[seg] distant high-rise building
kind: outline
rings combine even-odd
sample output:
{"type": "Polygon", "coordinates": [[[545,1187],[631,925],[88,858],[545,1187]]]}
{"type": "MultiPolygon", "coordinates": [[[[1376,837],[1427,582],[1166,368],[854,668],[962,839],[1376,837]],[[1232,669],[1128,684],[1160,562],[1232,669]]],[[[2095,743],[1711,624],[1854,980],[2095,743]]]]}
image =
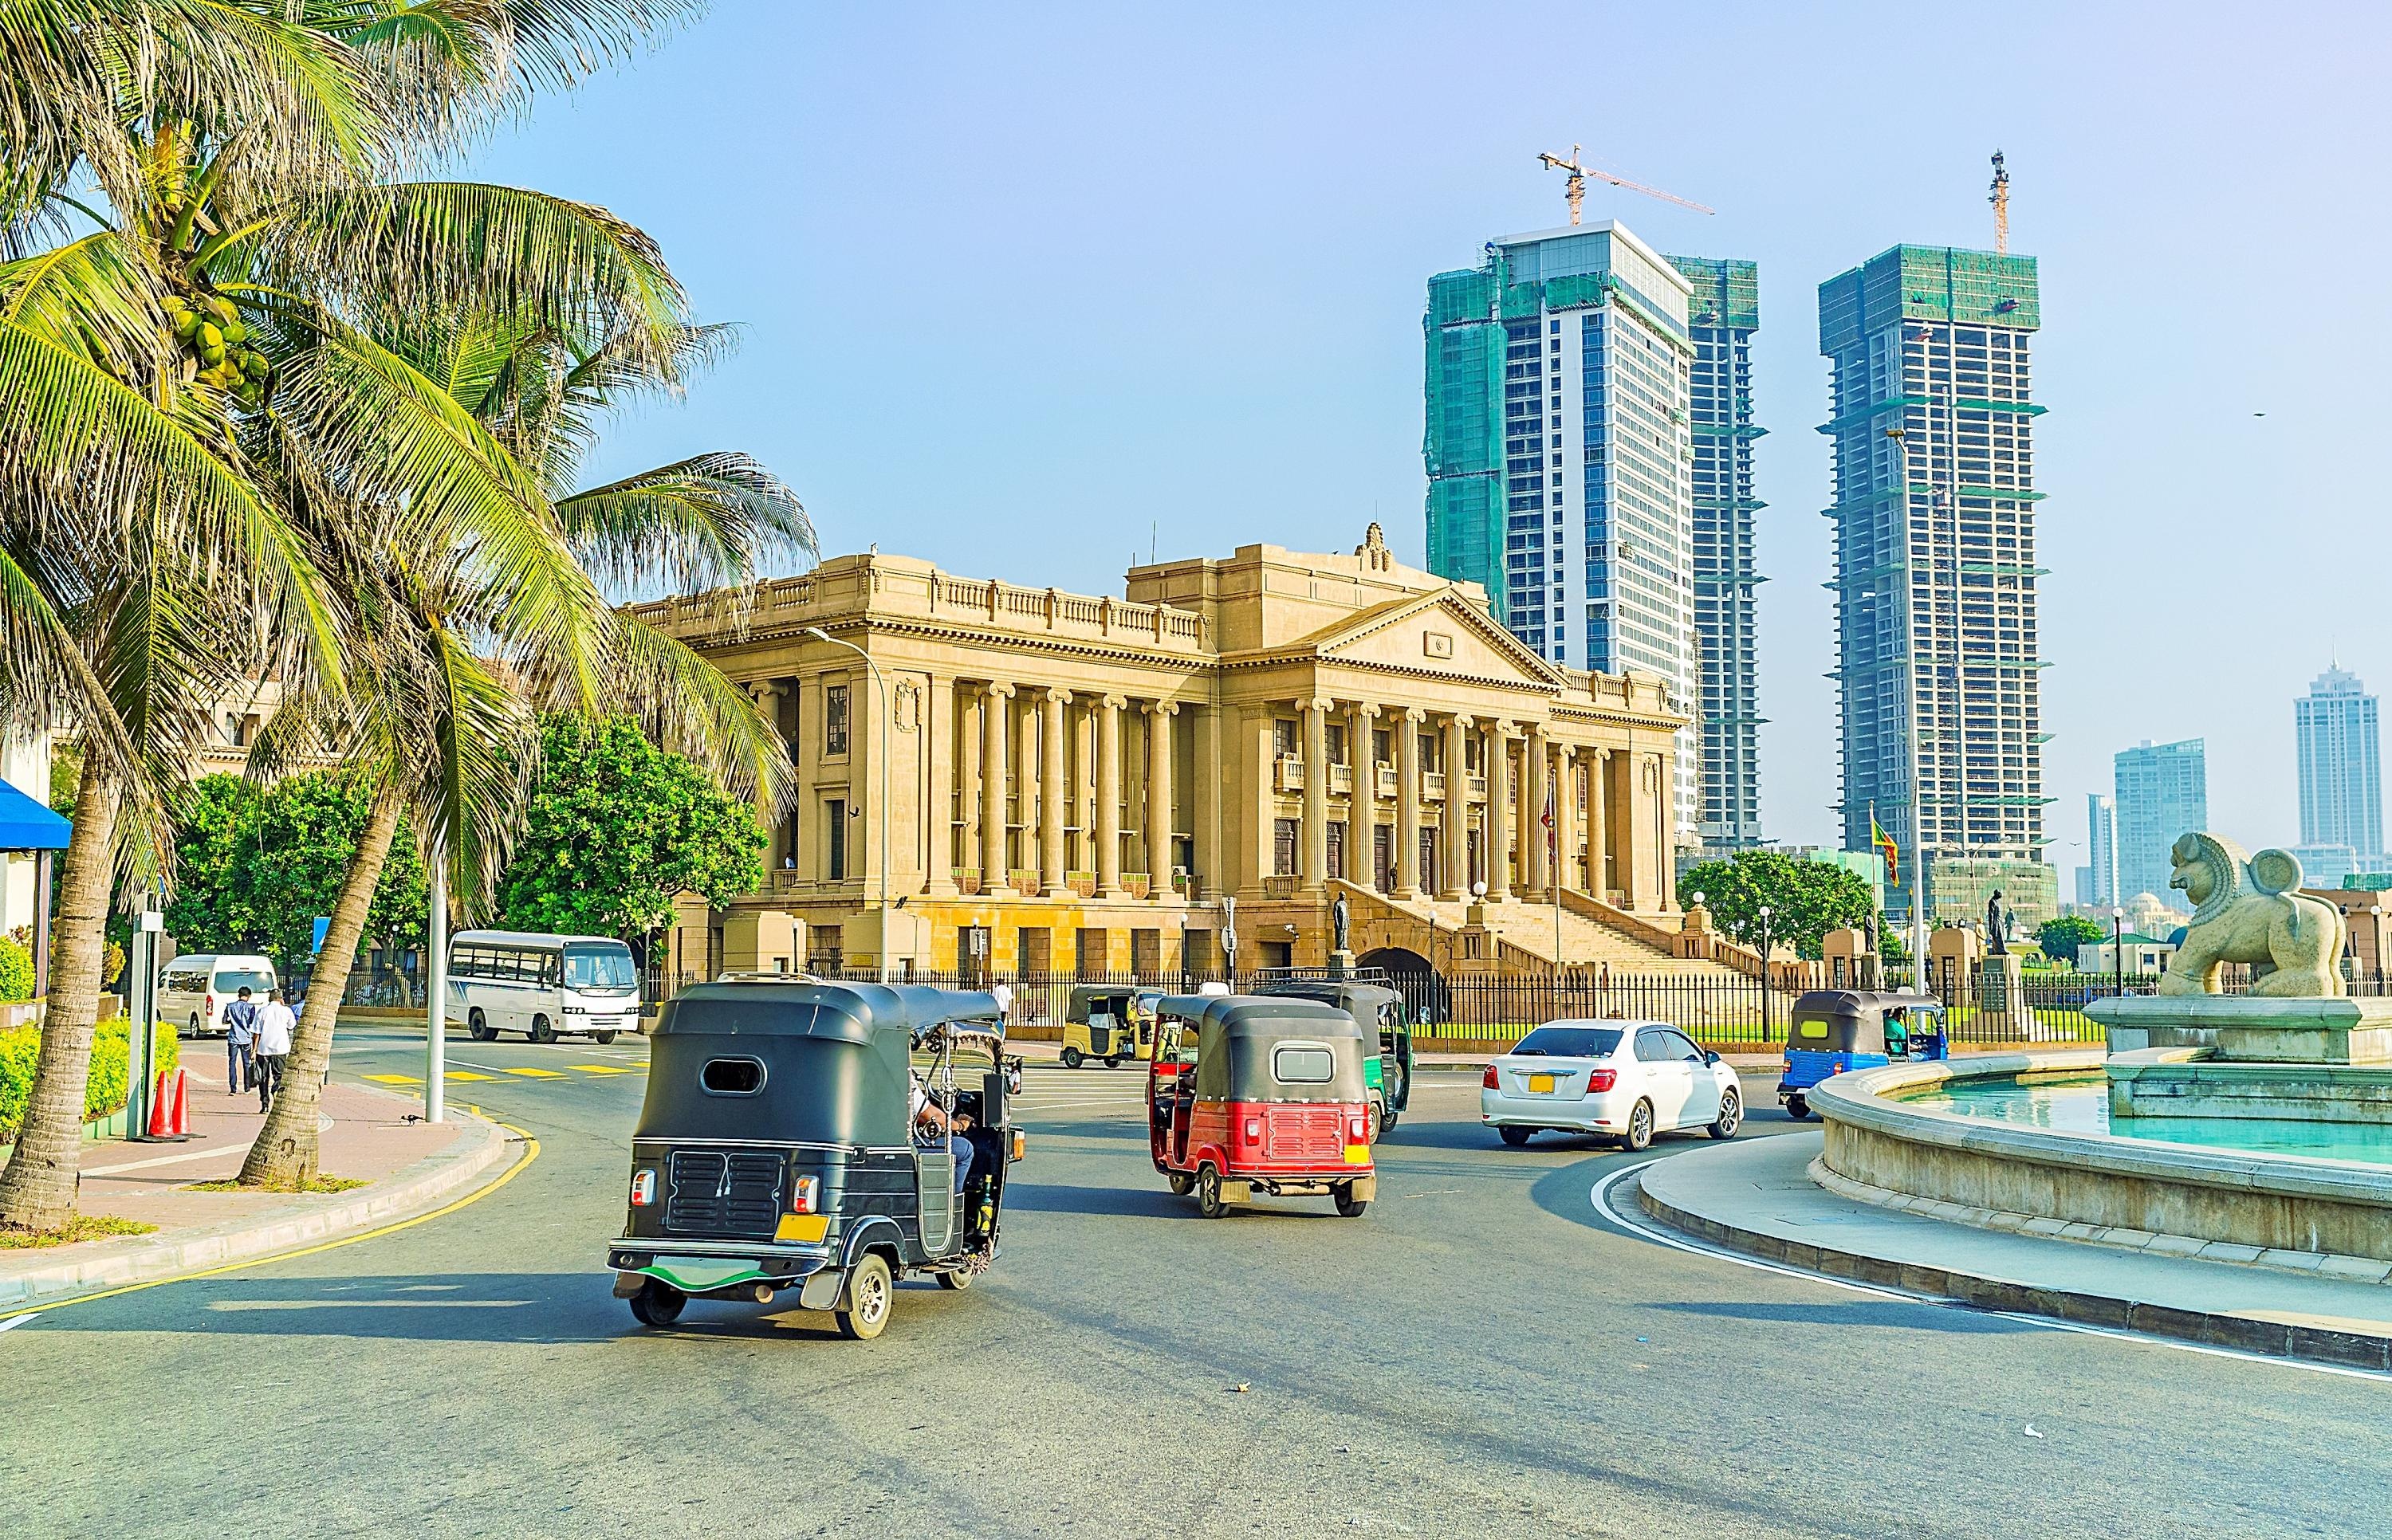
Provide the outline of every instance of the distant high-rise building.
{"type": "Polygon", "coordinates": [[[1831,420],[1822,426],[1833,445],[1837,619],[1844,846],[1868,848],[1872,816],[1900,845],[1904,877],[1944,858],[1966,862],[1973,884],[1991,862],[2013,864],[2022,882],[2042,882],[2044,836],[2039,700],[2033,433],[2030,343],[2040,323],[2037,267],[2034,257],[1901,245],[1819,286],[1820,352],[1831,360],[1831,420]]]}
{"type": "Polygon", "coordinates": [[[2294,705],[2298,760],[2300,835],[2303,845],[2346,845],[2360,862],[2376,862],[2384,853],[2377,701],[2356,676],[2332,666],[2294,705]]]}
{"type": "Polygon", "coordinates": [[[2168,886],[2174,871],[2170,849],[2182,834],[2207,828],[2204,740],[2196,739],[2155,745],[2147,741],[2114,757],[2114,808],[2119,902],[2150,892],[2173,907],[2190,912],[2190,899],[2168,886]]]}
{"type": "Polygon", "coordinates": [[[2088,838],[2087,842],[2088,864],[2079,869],[2076,902],[2090,906],[2114,906],[2120,903],[2115,805],[2112,796],[2097,794],[2087,794],[2088,838]]]}
{"type": "MultiPolygon", "coordinates": [[[[1687,317],[1694,283],[1616,220],[1490,240],[1478,267],[1436,275],[1428,281],[1424,447],[1428,563],[1438,576],[1484,584],[1497,616],[1519,640],[1551,661],[1598,672],[1659,675],[1690,719],[1702,717],[1701,679],[1696,654],[1689,379],[1696,349],[1687,317]]],[[[1696,817],[1697,735],[1694,725],[1680,734],[1673,797],[1679,832],[1693,834],[1696,817]]]]}
{"type": "Polygon", "coordinates": [[[1752,422],[1750,342],[1759,326],[1757,265],[1748,261],[1674,256],[1669,259],[1694,285],[1688,323],[1694,348],[1689,391],[1694,455],[1692,480],[1692,549],[1695,623],[1700,697],[1697,725],[1700,739],[1697,830],[1706,848],[1733,848],[1761,845],[1755,605],[1754,514],[1765,505],[1753,497],[1753,441],[1767,431],[1752,422]]]}

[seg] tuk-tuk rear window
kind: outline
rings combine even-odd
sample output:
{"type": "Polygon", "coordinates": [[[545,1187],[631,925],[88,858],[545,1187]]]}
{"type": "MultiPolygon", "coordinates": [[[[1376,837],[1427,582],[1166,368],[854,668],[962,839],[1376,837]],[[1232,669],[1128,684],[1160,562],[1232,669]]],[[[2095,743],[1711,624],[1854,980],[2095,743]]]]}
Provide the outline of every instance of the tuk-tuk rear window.
{"type": "Polygon", "coordinates": [[[1559,1027],[1548,1026],[1532,1030],[1512,1051],[1514,1055],[1578,1057],[1602,1057],[1611,1055],[1620,1043],[1622,1033],[1618,1029],[1559,1027]]]}
{"type": "Polygon", "coordinates": [[[1823,1040],[1830,1035],[1829,1024],[1823,1016],[1796,1017],[1794,1025],[1795,1035],[1801,1039],[1823,1040]]]}
{"type": "Polygon", "coordinates": [[[1333,1077],[1335,1066],[1333,1055],[1326,1045],[1300,1043],[1284,1043],[1274,1048],[1272,1061],[1273,1079],[1282,1083],[1311,1084],[1328,1083],[1333,1077]]]}

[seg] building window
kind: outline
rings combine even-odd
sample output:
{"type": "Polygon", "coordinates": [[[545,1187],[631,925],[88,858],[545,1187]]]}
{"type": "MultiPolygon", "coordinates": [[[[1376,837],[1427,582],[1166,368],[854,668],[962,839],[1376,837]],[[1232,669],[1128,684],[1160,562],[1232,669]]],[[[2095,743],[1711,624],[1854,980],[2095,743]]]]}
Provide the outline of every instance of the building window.
{"type": "Polygon", "coordinates": [[[841,684],[826,686],[825,696],[824,753],[827,756],[846,755],[849,751],[849,687],[841,684]]]}
{"type": "Polygon", "coordinates": [[[826,853],[827,862],[827,880],[835,882],[846,880],[847,873],[847,801],[841,798],[831,798],[826,801],[827,829],[826,853]]]}
{"type": "Polygon", "coordinates": [[[1346,824],[1344,821],[1330,821],[1326,825],[1326,870],[1324,877],[1341,880],[1346,876],[1345,858],[1346,824]]]}
{"type": "Polygon", "coordinates": [[[1294,719],[1279,718],[1274,720],[1274,746],[1277,757],[1282,758],[1295,757],[1299,753],[1297,725],[1294,719]]]}
{"type": "Polygon", "coordinates": [[[1285,876],[1296,874],[1296,855],[1299,834],[1298,820],[1281,818],[1274,821],[1274,875],[1285,876]]]}

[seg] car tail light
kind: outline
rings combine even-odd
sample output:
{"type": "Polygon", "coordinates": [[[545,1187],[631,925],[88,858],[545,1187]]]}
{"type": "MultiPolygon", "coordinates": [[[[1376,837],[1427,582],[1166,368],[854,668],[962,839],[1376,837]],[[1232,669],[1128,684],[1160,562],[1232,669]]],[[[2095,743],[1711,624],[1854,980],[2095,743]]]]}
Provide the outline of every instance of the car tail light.
{"type": "Polygon", "coordinates": [[[1585,1091],[1586,1095],[1610,1092],[1617,1083],[1617,1071],[1609,1068],[1596,1068],[1590,1069],[1585,1091]]]}
{"type": "Polygon", "coordinates": [[[203,997],[203,1010],[213,1014],[217,1008],[217,1003],[213,994],[209,993],[203,997]]]}
{"type": "Polygon", "coordinates": [[[1243,1121],[1242,1130],[1244,1141],[1248,1143],[1258,1143],[1262,1136],[1262,1123],[1260,1118],[1248,1118],[1243,1121]]]}
{"type": "Polygon", "coordinates": [[[1356,1144],[1367,1143],[1368,1134],[1368,1126],[1366,1119],[1357,1118],[1350,1123],[1348,1132],[1350,1142],[1356,1144]]]}
{"type": "Polygon", "coordinates": [[[820,1180],[819,1176],[803,1176],[793,1183],[789,1212],[800,1215],[812,1215],[818,1211],[820,1180]]]}
{"type": "Polygon", "coordinates": [[[643,1169],[634,1172],[630,1192],[630,1202],[632,1207],[647,1207],[655,1201],[656,1187],[656,1171],[653,1169],[643,1169]]]}
{"type": "Polygon", "coordinates": [[[1481,1085],[1483,1089],[1500,1089],[1500,1084],[1497,1067],[1490,1063],[1484,1070],[1481,1085]]]}

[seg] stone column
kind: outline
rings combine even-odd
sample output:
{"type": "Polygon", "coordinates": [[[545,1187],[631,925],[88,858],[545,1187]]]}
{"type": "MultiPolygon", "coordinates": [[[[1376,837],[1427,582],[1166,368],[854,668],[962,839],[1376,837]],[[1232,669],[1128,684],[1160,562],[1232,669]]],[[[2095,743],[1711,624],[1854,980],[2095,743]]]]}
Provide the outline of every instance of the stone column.
{"type": "Polygon", "coordinates": [[[1146,705],[1148,762],[1146,782],[1147,802],[1144,823],[1150,897],[1159,900],[1170,893],[1170,830],[1172,809],[1172,718],[1177,707],[1169,702],[1158,701],[1146,705]]]}
{"type": "Polygon", "coordinates": [[[1470,885],[1466,835],[1469,822],[1465,743],[1472,722],[1468,716],[1458,714],[1450,717],[1445,728],[1442,753],[1445,795],[1441,828],[1445,856],[1439,897],[1451,900],[1467,896],[1470,885]]]}
{"type": "Polygon", "coordinates": [[[1422,771],[1419,749],[1419,728],[1426,714],[1416,708],[1400,711],[1396,718],[1398,793],[1396,832],[1396,888],[1398,899],[1417,899],[1420,895],[1419,835],[1421,827],[1422,771]]]}
{"type": "Polygon", "coordinates": [[[1608,902],[1610,890],[1609,865],[1611,833],[1608,779],[1611,749],[1599,747],[1592,750],[1588,770],[1590,812],[1588,837],[1588,888],[1600,901],[1608,902]]]}
{"type": "Polygon", "coordinates": [[[928,678],[922,697],[919,725],[927,770],[926,800],[922,816],[927,848],[924,892],[933,896],[952,896],[955,892],[952,870],[954,862],[955,736],[956,691],[953,678],[933,673],[928,678]]]}
{"type": "Polygon", "coordinates": [[[1551,901],[1554,881],[1552,858],[1558,848],[1560,816],[1550,770],[1551,745],[1540,725],[1530,725],[1524,744],[1525,792],[1520,822],[1527,846],[1526,876],[1527,897],[1539,902],[1551,901]],[[1544,821],[1550,796],[1554,803],[1554,822],[1549,828],[1544,821]]]}
{"type": "Polygon", "coordinates": [[[1191,706],[1193,735],[1193,853],[1196,875],[1201,881],[1201,891],[1190,897],[1211,902],[1230,890],[1229,874],[1223,869],[1222,787],[1238,770],[1224,748],[1219,710],[1208,704],[1191,706]]]}
{"type": "Polygon", "coordinates": [[[1120,895],[1120,824],[1121,782],[1120,712],[1126,703],[1123,697],[1109,694],[1101,698],[1097,707],[1096,874],[1098,897],[1114,898],[1120,895]]]}
{"type": "Polygon", "coordinates": [[[1326,876],[1328,771],[1326,745],[1326,711],[1332,703],[1319,697],[1298,702],[1304,770],[1301,869],[1303,887],[1319,890],[1326,876]]]}
{"type": "MultiPolygon", "coordinates": [[[[762,891],[773,892],[776,880],[772,874],[779,869],[785,847],[786,830],[778,809],[773,804],[769,789],[760,782],[753,798],[755,815],[766,836],[764,861],[766,872],[762,891]]],[[[751,681],[744,686],[763,719],[778,734],[778,703],[784,688],[775,680],[751,681]]]]}
{"type": "Polygon", "coordinates": [[[1066,763],[1064,719],[1072,693],[1067,690],[1051,689],[1044,692],[1037,702],[1041,716],[1040,813],[1040,868],[1042,891],[1050,897],[1063,891],[1066,885],[1065,809],[1069,795],[1066,763]]]}
{"type": "Polygon", "coordinates": [[[981,846],[982,890],[984,895],[998,892],[1008,878],[1008,843],[1007,836],[1008,779],[1008,721],[1015,687],[993,682],[983,692],[981,802],[981,846]]]}
{"type": "Polygon", "coordinates": [[[1366,887],[1375,888],[1375,832],[1377,825],[1376,760],[1371,744],[1378,709],[1371,704],[1357,702],[1348,705],[1346,723],[1350,782],[1346,860],[1348,878],[1366,887]]]}
{"type": "Polygon", "coordinates": [[[1486,739],[1486,761],[1488,769],[1487,866],[1488,899],[1499,902],[1512,896],[1511,865],[1514,834],[1511,753],[1514,728],[1510,722],[1498,721],[1488,724],[1486,739]]]}
{"type": "Polygon", "coordinates": [[[1575,746],[1566,743],[1554,745],[1554,779],[1555,817],[1554,885],[1565,888],[1583,886],[1578,879],[1580,824],[1578,813],[1575,746]]]}

